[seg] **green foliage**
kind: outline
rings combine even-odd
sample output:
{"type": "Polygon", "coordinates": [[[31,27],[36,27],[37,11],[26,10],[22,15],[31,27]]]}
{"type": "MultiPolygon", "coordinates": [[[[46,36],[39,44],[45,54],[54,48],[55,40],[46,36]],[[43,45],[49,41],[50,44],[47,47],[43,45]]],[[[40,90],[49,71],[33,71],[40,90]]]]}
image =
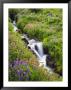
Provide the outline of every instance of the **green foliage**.
{"type": "Polygon", "coordinates": [[[9,32],[9,60],[11,61],[16,59],[17,58],[21,59],[28,60],[33,57],[35,56],[27,49],[27,48],[24,42],[23,43],[19,34],[14,32],[9,32]]]}
{"type": "Polygon", "coordinates": [[[39,11],[37,12],[39,13],[34,13],[32,9],[32,13],[28,8],[29,13],[28,16],[26,12],[24,16],[24,13],[23,16],[18,19],[19,24],[17,24],[20,29],[21,27],[22,32],[27,33],[30,38],[34,38],[35,39],[43,42],[43,44],[44,48],[48,48],[49,50],[49,52],[53,61],[55,61],[56,68],[55,69],[56,72],[62,72],[62,9],[42,9],[39,11]]]}
{"type": "Polygon", "coordinates": [[[58,80],[59,81],[63,79],[58,75],[54,73],[50,74],[47,70],[42,67],[40,67],[37,65],[34,66],[34,65],[24,62],[24,60],[14,60],[13,62],[9,64],[9,80],[12,81],[57,81],[58,80]]]}
{"type": "Polygon", "coordinates": [[[14,27],[13,29],[13,26],[11,22],[8,22],[8,29],[9,31],[13,31],[14,27]]]}
{"type": "Polygon", "coordinates": [[[9,16],[12,21],[15,20],[17,20],[17,14],[19,13],[19,9],[9,9],[9,16]]]}
{"type": "Polygon", "coordinates": [[[47,71],[49,70],[44,69],[43,67],[39,67],[35,66],[35,67],[30,66],[31,75],[30,76],[30,81],[61,81],[62,79],[58,74],[52,73],[51,74],[47,71]]]}
{"type": "MultiPolygon", "coordinates": [[[[43,46],[47,51],[47,48],[51,57],[51,60],[54,61],[55,67],[55,72],[60,73],[62,73],[62,55],[63,57],[62,52],[62,9],[34,9],[36,10],[32,9],[19,9],[18,12],[12,11],[14,12],[10,11],[10,13],[12,12],[14,16],[15,19],[16,15],[18,16],[17,25],[20,30],[21,33],[27,33],[30,39],[33,38],[36,40],[43,42],[43,46]]],[[[39,67],[39,64],[37,60],[30,50],[28,50],[24,42],[22,42],[19,34],[13,32],[9,32],[9,61],[12,61],[16,59],[17,58],[28,61],[29,68],[31,72],[31,74],[29,76],[30,81],[61,81],[62,79],[63,78],[58,75],[59,74],[54,73],[50,74],[47,70],[43,69],[43,67],[39,67]]],[[[11,22],[10,24],[9,22],[10,26],[9,24],[10,31],[13,30],[11,22]]],[[[14,79],[13,77],[12,81],[14,79]]],[[[13,75],[14,77],[14,74],[13,75]]]]}
{"type": "Polygon", "coordinates": [[[18,80],[18,76],[15,71],[14,69],[9,67],[9,81],[17,81],[18,80]]]}
{"type": "MultiPolygon", "coordinates": [[[[43,67],[39,67],[38,61],[36,59],[30,51],[26,48],[25,43],[21,41],[19,34],[18,34],[14,32],[9,32],[9,62],[11,62],[17,58],[24,60],[22,61],[27,61],[29,66],[29,71],[30,69],[31,74],[29,74],[29,80],[32,81],[56,81],[60,80],[58,81],[63,80],[58,76],[60,75],[53,74],[53,76],[50,74],[49,73],[47,70],[43,69],[43,67]]],[[[10,68],[9,73],[9,77],[10,75],[9,80],[13,81],[17,81],[18,79],[18,77],[14,69],[10,68]]],[[[24,69],[25,71],[25,68],[21,66],[20,68],[24,69]]]]}
{"type": "Polygon", "coordinates": [[[25,81],[29,80],[29,76],[31,73],[29,69],[29,67],[26,61],[22,60],[19,60],[17,59],[13,61],[14,62],[9,63],[9,72],[10,70],[9,75],[9,80],[12,81],[25,81]],[[12,78],[13,77],[15,78],[12,78]]]}
{"type": "Polygon", "coordinates": [[[43,41],[43,43],[44,47],[49,49],[49,52],[53,61],[55,61],[55,65],[56,65],[55,71],[59,73],[62,72],[62,39],[61,38],[56,36],[55,34],[55,36],[53,35],[49,36],[48,38],[44,38],[43,41]]]}

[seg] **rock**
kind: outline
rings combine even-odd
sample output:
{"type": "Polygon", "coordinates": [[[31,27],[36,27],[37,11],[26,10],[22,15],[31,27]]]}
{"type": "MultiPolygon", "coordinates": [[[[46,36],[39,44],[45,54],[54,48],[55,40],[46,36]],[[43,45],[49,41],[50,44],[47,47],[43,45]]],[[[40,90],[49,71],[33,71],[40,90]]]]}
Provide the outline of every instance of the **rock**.
{"type": "Polygon", "coordinates": [[[50,56],[48,54],[46,60],[46,65],[52,68],[54,68],[55,67],[54,62],[55,61],[52,61],[50,56]]]}
{"type": "Polygon", "coordinates": [[[38,52],[38,48],[37,45],[35,45],[35,48],[38,52]]]}
{"type": "Polygon", "coordinates": [[[27,40],[24,38],[21,39],[24,40],[25,43],[28,44],[29,44],[27,40]]]}
{"type": "Polygon", "coordinates": [[[44,54],[48,54],[48,49],[43,47],[44,54]]]}

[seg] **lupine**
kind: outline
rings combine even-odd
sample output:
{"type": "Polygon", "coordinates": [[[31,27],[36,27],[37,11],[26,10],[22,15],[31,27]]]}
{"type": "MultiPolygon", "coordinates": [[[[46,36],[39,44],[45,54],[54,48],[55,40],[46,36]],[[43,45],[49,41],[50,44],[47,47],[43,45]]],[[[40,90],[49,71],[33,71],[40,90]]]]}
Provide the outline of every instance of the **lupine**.
{"type": "Polygon", "coordinates": [[[26,61],[21,60],[17,59],[15,60],[12,62],[11,62],[9,66],[10,68],[15,70],[15,73],[18,77],[19,82],[20,81],[27,80],[25,81],[29,80],[29,75],[30,73],[29,66],[26,61]],[[25,71],[24,69],[25,67],[25,71]],[[21,68],[21,66],[22,66],[22,67],[21,68]]]}

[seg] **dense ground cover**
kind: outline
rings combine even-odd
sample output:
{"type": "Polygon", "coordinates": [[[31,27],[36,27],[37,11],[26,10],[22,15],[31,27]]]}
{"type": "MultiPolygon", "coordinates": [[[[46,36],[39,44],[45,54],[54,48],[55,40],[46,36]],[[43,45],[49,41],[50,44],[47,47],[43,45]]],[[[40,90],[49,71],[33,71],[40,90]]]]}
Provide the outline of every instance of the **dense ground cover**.
{"type": "MultiPolygon", "coordinates": [[[[11,63],[15,63],[13,62],[17,60],[16,59],[22,60],[24,63],[26,60],[28,68],[30,73],[28,73],[25,79],[24,79],[24,75],[22,80],[29,80],[29,81],[33,80],[34,81],[44,81],[42,80],[51,81],[55,81],[62,80],[60,76],[58,74],[52,73],[54,74],[48,74],[50,73],[46,70],[42,68],[44,67],[39,67],[39,64],[36,57],[33,54],[27,47],[24,41],[21,40],[20,35],[21,32],[22,33],[27,33],[27,34],[29,38],[33,38],[35,39],[43,42],[43,46],[46,51],[47,52],[49,53],[51,58],[50,61],[51,62],[53,62],[55,67],[54,66],[54,71],[60,74],[62,74],[62,10],[60,9],[22,9],[18,9],[18,13],[17,10],[13,12],[13,10],[9,12],[9,13],[13,14],[14,12],[14,19],[15,17],[17,22],[17,26],[20,30],[20,33],[14,33],[13,30],[12,24],[10,19],[9,24],[9,62],[11,63]],[[28,76],[28,79],[27,78],[28,76]]],[[[20,79],[17,73],[17,69],[18,68],[14,69],[14,66],[10,65],[13,67],[10,67],[9,74],[10,75],[9,79],[15,81],[13,80],[18,80],[20,79]]],[[[22,66],[23,65],[19,65],[18,69],[19,68],[20,70],[20,68],[24,70],[21,73],[22,76],[24,72],[26,72],[22,66]]],[[[48,61],[48,65],[50,66],[50,64],[48,61]]],[[[10,17],[12,20],[11,16],[10,17]]]]}
{"type": "Polygon", "coordinates": [[[45,69],[43,67],[39,67],[39,64],[36,58],[30,50],[29,52],[29,48],[28,50],[25,44],[25,42],[23,42],[20,38],[19,34],[14,32],[9,31],[9,80],[12,81],[45,81],[49,80],[47,81],[52,80],[50,81],[56,80],[54,81],[59,80],[61,80],[61,77],[58,75],[54,73],[53,74],[49,74],[49,72],[45,69]]]}
{"type": "Polygon", "coordinates": [[[22,16],[21,15],[18,19],[17,26],[22,30],[21,32],[27,33],[30,38],[34,38],[35,39],[43,42],[44,48],[48,49],[51,56],[51,60],[55,62],[55,71],[61,74],[62,74],[62,9],[40,9],[42,10],[37,10],[37,12],[35,11],[27,10],[23,10],[22,13],[23,13],[22,16]]]}

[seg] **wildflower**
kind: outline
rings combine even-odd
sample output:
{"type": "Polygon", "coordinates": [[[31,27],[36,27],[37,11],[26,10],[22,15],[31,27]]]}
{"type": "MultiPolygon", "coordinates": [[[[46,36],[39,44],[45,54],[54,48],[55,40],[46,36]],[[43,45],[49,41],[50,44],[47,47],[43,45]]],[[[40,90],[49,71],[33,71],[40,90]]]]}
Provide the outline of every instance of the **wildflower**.
{"type": "Polygon", "coordinates": [[[15,60],[12,62],[11,62],[9,66],[14,70],[15,70],[16,77],[17,75],[18,77],[19,82],[20,81],[25,80],[29,80],[29,74],[30,72],[27,62],[22,60],[17,59],[15,60]]]}

